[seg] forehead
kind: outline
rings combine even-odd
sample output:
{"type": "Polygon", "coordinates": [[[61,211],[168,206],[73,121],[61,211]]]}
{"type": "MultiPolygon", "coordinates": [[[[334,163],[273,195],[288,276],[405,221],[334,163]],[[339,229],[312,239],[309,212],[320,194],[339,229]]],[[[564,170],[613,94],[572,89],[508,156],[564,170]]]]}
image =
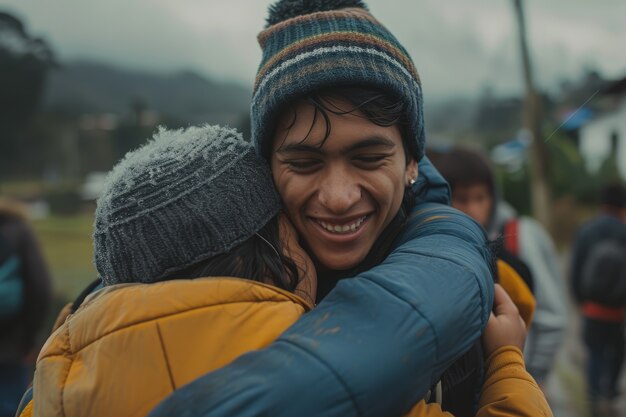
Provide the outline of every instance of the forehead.
{"type": "Polygon", "coordinates": [[[456,184],[453,191],[453,195],[473,196],[477,196],[490,195],[490,189],[488,185],[480,182],[474,182],[476,183],[464,184],[456,184]]]}
{"type": "Polygon", "coordinates": [[[382,146],[393,147],[402,145],[402,137],[397,126],[386,127],[377,125],[369,120],[358,110],[354,110],[354,106],[346,100],[338,98],[327,98],[324,109],[320,109],[308,102],[301,100],[294,103],[281,112],[278,118],[272,146],[274,152],[288,148],[294,149],[317,148],[323,152],[331,152],[335,150],[346,150],[361,142],[363,146],[382,146]],[[294,148],[295,144],[302,145],[294,148]]]}

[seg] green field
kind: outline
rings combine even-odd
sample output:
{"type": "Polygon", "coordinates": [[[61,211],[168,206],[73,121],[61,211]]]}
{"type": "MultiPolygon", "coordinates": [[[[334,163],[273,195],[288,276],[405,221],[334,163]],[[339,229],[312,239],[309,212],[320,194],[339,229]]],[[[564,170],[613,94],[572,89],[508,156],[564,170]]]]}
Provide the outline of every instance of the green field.
{"type": "Polygon", "coordinates": [[[57,298],[63,300],[73,300],[87,284],[96,278],[96,271],[92,261],[93,250],[91,237],[93,221],[93,214],[82,214],[75,216],[68,217],[52,216],[32,222],[34,229],[42,248],[53,278],[54,291],[57,298]]]}

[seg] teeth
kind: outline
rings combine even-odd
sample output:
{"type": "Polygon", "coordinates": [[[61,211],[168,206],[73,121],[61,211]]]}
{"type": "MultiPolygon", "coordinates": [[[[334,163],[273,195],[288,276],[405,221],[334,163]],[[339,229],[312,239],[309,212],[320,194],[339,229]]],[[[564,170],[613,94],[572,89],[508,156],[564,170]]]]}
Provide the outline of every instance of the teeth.
{"type": "Polygon", "coordinates": [[[337,233],[345,233],[351,231],[353,232],[357,230],[367,217],[366,215],[355,222],[351,224],[345,225],[335,225],[327,223],[322,221],[317,222],[325,229],[330,232],[337,233]]]}

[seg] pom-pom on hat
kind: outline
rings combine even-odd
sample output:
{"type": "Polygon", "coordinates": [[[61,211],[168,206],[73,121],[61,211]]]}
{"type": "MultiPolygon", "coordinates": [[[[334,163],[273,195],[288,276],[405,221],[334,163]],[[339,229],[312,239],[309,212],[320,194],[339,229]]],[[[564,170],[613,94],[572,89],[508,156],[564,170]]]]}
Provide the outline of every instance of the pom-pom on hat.
{"type": "Polygon", "coordinates": [[[103,192],[97,203],[94,230],[94,256],[97,270],[106,285],[129,282],[153,282],[198,262],[228,251],[251,237],[279,212],[281,208],[269,168],[252,147],[235,130],[213,126],[206,126],[170,131],[162,129],[144,146],[127,154],[108,175],[103,192]]]}
{"type": "Polygon", "coordinates": [[[270,5],[268,9],[268,16],[266,20],[266,27],[279,23],[283,21],[303,15],[319,12],[338,10],[346,8],[359,8],[368,10],[365,2],[358,0],[282,0],[270,5]]]}
{"type": "Polygon", "coordinates": [[[412,156],[418,161],[423,156],[425,140],[421,84],[417,71],[408,53],[393,35],[370,14],[365,4],[359,0],[279,0],[270,7],[266,27],[257,37],[264,54],[255,79],[251,108],[252,136],[255,145],[262,156],[269,158],[273,131],[278,114],[284,106],[299,97],[324,89],[340,86],[353,86],[376,89],[401,99],[405,102],[405,142],[412,156]]]}

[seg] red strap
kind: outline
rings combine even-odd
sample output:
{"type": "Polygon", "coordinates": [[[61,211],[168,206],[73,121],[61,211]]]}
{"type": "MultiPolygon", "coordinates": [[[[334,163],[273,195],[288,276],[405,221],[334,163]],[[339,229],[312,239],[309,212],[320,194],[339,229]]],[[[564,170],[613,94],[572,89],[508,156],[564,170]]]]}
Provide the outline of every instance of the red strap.
{"type": "Polygon", "coordinates": [[[585,302],[582,306],[582,310],[585,316],[594,319],[617,322],[623,321],[626,316],[626,307],[612,307],[604,306],[600,304],[591,302],[585,302]]]}
{"type": "Polygon", "coordinates": [[[519,250],[518,227],[518,222],[517,218],[513,218],[508,221],[505,225],[504,230],[504,244],[506,249],[514,255],[519,256],[519,250]]]}

